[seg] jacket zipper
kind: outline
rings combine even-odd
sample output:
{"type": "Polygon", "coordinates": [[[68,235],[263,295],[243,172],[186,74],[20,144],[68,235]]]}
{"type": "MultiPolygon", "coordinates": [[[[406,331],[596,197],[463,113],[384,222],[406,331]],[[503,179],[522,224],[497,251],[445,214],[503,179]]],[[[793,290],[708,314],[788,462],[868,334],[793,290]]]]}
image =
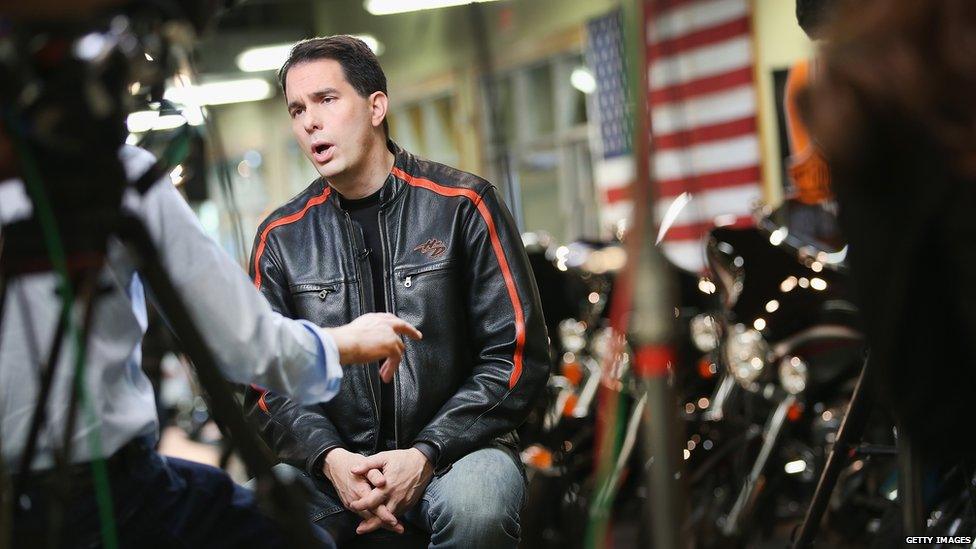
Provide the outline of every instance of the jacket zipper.
{"type": "Polygon", "coordinates": [[[336,291],[336,285],[304,284],[301,285],[298,285],[300,289],[297,289],[292,292],[295,295],[299,295],[313,293],[321,300],[325,300],[328,295],[336,291]]]}
{"type": "MultiPolygon", "coordinates": [[[[381,255],[383,267],[383,277],[385,292],[386,309],[391,314],[396,314],[393,297],[392,292],[393,294],[394,284],[389,284],[390,278],[387,274],[388,270],[387,255],[387,248],[386,226],[382,207],[378,213],[378,220],[381,244],[381,255]]],[[[399,416],[399,376],[397,367],[392,380],[394,392],[393,391],[394,419],[394,447],[399,450],[399,436],[398,432],[399,416]]],[[[404,356],[401,360],[401,367],[405,360],[404,356]]]]}
{"type": "Polygon", "coordinates": [[[449,260],[434,264],[401,271],[397,276],[403,280],[404,287],[409,288],[413,285],[413,278],[421,274],[431,273],[441,271],[449,268],[452,262],[450,259],[449,260]]]}
{"type": "MultiPolygon", "coordinates": [[[[360,265],[361,259],[355,249],[355,245],[358,240],[356,237],[356,231],[349,214],[344,211],[347,228],[352,239],[351,246],[355,265],[358,284],[357,284],[359,296],[359,309],[360,315],[365,314],[365,306],[364,308],[365,294],[362,287],[364,282],[360,265]]],[[[370,368],[364,368],[367,379],[367,384],[369,388],[377,426],[377,442],[374,446],[374,449],[378,447],[380,437],[379,426],[381,420],[379,408],[373,385],[370,368]]]]}

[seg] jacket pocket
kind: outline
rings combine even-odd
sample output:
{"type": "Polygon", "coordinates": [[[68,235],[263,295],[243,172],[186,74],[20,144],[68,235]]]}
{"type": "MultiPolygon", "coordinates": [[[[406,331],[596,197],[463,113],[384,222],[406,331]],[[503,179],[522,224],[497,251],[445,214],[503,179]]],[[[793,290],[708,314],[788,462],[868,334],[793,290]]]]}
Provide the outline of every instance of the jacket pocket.
{"type": "Polygon", "coordinates": [[[420,266],[409,267],[405,267],[395,270],[395,276],[404,287],[409,288],[412,286],[415,278],[421,276],[427,276],[436,273],[449,270],[453,268],[454,258],[436,262],[420,266]]]}
{"type": "Polygon", "coordinates": [[[319,326],[330,327],[340,326],[352,320],[350,309],[351,305],[348,301],[348,284],[341,281],[315,282],[294,284],[289,287],[292,308],[291,312],[295,317],[307,319],[319,326]]]}
{"type": "Polygon", "coordinates": [[[316,297],[323,301],[331,294],[336,293],[338,284],[333,283],[303,283],[290,286],[291,295],[296,299],[304,299],[316,297]]]}

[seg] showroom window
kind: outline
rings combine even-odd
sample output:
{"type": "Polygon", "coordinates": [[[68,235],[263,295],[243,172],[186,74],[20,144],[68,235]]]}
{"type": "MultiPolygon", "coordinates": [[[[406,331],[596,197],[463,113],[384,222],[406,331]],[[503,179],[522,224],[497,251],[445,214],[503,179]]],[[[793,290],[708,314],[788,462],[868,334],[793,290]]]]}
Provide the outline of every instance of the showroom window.
{"type": "Polygon", "coordinates": [[[461,166],[459,145],[460,139],[454,108],[454,97],[450,94],[443,94],[434,97],[393,107],[388,116],[391,136],[400,146],[418,156],[451,166],[461,166]]]}
{"type": "MultiPolygon", "coordinates": [[[[598,209],[593,180],[587,121],[587,95],[573,84],[573,71],[585,70],[585,63],[580,53],[557,55],[543,61],[497,74],[495,88],[498,128],[494,138],[485,143],[490,176],[502,188],[507,169],[510,185],[505,193],[522,231],[546,231],[561,243],[583,237],[595,237],[599,235],[598,209]]],[[[485,92],[484,110],[486,121],[492,118],[485,92]]]]}

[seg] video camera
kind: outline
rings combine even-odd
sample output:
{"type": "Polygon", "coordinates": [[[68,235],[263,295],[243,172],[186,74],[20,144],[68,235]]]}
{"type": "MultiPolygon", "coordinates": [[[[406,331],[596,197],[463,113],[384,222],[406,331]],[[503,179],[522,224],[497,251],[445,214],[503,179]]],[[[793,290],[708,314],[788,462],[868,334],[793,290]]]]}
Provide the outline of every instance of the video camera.
{"type": "MultiPolygon", "coordinates": [[[[126,116],[148,104],[162,104],[165,81],[172,75],[189,70],[183,60],[188,59],[194,36],[206,30],[221,9],[229,7],[229,1],[144,0],[122,3],[103,0],[82,2],[100,8],[91,15],[78,15],[76,2],[42,1],[29,8],[21,4],[5,11],[10,19],[0,21],[0,130],[9,141],[12,165],[1,171],[19,175],[35,207],[35,217],[4,228],[5,269],[17,272],[48,268],[43,240],[45,228],[38,217],[46,215],[55,222],[68,257],[76,261],[102,252],[115,221],[127,183],[117,153],[127,137],[126,116]]],[[[160,166],[140,182],[143,187],[157,180],[168,159],[162,158],[160,166]]]]}

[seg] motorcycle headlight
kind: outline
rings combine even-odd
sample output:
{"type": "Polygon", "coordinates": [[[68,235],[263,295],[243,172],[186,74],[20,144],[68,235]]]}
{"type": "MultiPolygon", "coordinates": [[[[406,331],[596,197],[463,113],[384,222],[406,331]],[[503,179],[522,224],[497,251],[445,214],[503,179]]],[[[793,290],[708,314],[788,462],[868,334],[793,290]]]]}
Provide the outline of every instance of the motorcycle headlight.
{"type": "Polygon", "coordinates": [[[759,378],[764,368],[769,350],[768,346],[760,333],[756,330],[748,328],[741,324],[736,324],[725,341],[725,356],[730,373],[741,385],[748,387],[759,378]]]}
{"type": "Polygon", "coordinates": [[[578,353],[586,347],[586,340],[585,336],[586,326],[583,322],[572,319],[565,319],[559,323],[559,332],[561,341],[565,351],[573,353],[578,353]]]}
{"type": "Polygon", "coordinates": [[[718,324],[712,316],[707,314],[699,314],[692,319],[690,323],[690,329],[692,340],[697,349],[706,353],[713,351],[719,345],[719,337],[718,324]]]}
{"type": "Polygon", "coordinates": [[[779,375],[781,384],[786,391],[794,395],[801,393],[805,390],[808,378],[808,369],[806,363],[798,357],[786,357],[780,362],[779,369],[779,375]]]}

